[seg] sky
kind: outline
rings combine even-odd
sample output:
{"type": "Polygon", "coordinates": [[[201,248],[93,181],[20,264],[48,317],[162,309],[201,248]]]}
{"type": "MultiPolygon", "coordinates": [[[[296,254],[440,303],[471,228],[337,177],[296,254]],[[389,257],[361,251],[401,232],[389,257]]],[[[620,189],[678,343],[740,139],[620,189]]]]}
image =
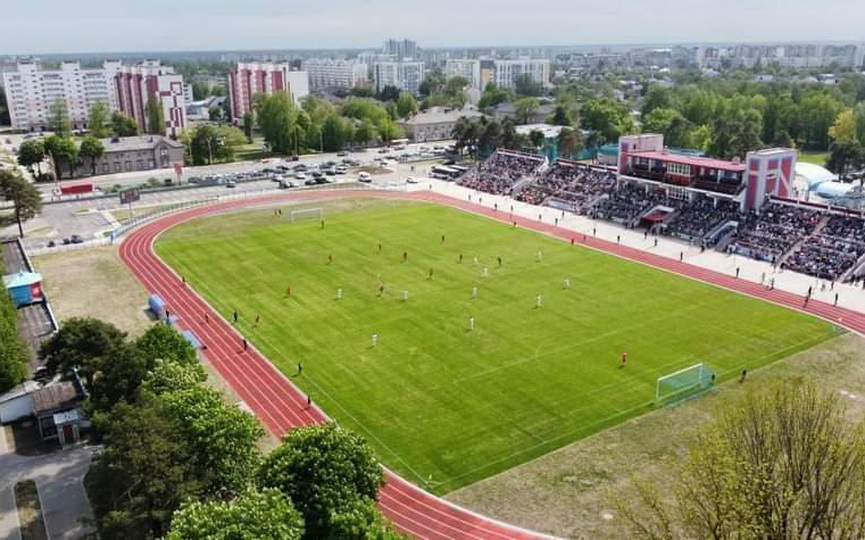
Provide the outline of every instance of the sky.
{"type": "Polygon", "coordinates": [[[378,48],[385,38],[410,38],[427,47],[657,43],[804,41],[865,41],[865,0],[547,0],[537,3],[508,0],[223,0],[0,0],[0,54],[206,50],[347,48],[378,48]]]}

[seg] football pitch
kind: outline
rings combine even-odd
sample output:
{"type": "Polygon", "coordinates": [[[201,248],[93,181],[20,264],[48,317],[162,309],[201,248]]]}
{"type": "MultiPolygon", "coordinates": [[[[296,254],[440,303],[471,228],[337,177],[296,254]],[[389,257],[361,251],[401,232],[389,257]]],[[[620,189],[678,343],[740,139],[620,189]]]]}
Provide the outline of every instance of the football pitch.
{"type": "Polygon", "coordinates": [[[167,231],[157,242],[156,251],[228,320],[235,309],[240,313],[239,330],[286,375],[295,375],[298,362],[303,362],[303,374],[291,378],[333,418],[366,437],[384,463],[412,481],[441,494],[472,483],[652,409],[657,377],[702,362],[712,367],[722,381],[813,346],[838,334],[835,326],[806,315],[454,209],[429,204],[360,199],[305,205],[324,208],[324,229],[317,218],[290,222],[288,206],[280,218],[267,209],[197,219],[167,231]],[[629,361],[620,367],[624,350],[629,361]]]}

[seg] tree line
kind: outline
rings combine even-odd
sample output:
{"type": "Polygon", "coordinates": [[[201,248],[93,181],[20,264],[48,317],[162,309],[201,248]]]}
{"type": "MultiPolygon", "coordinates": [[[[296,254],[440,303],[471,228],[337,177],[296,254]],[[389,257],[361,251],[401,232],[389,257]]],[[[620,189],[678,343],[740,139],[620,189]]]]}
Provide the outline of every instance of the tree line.
{"type": "Polygon", "coordinates": [[[189,343],[176,331],[160,322],[133,341],[111,324],[85,317],[67,320],[40,351],[50,371],[68,374],[76,370],[89,394],[83,406],[104,449],[93,462],[84,482],[94,510],[95,524],[101,539],[138,539],[335,538],[356,539],[400,537],[378,511],[375,499],[385,478],[371,450],[363,439],[332,424],[295,429],[267,456],[257,446],[265,431],[252,415],[225,401],[221,393],[205,384],[206,375],[189,343]]]}
{"type": "MultiPolygon", "coordinates": [[[[4,290],[0,297],[0,394],[7,392],[17,385],[24,381],[27,375],[27,365],[30,357],[25,344],[21,338],[19,332],[18,312],[9,295],[4,290]]],[[[4,269],[2,250],[0,250],[0,269],[4,269]]],[[[0,190],[3,184],[2,177],[4,171],[0,171],[0,190]]]]}

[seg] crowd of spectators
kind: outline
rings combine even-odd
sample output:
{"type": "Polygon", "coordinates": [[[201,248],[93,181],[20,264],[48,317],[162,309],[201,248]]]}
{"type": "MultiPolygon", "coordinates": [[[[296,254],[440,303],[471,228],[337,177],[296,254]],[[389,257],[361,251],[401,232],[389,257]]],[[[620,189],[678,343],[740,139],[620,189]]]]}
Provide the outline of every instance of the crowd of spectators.
{"type": "MultiPolygon", "coordinates": [[[[733,201],[717,200],[704,196],[700,196],[678,212],[668,224],[665,233],[671,236],[675,236],[690,241],[703,240],[710,231],[725,221],[737,218],[739,214],[739,204],[733,201]]],[[[714,242],[706,241],[704,245],[710,247],[714,242]]]]}
{"type": "Polygon", "coordinates": [[[644,187],[629,183],[624,183],[614,190],[610,192],[608,197],[601,200],[596,204],[592,211],[594,217],[624,224],[629,227],[631,221],[641,213],[666,199],[663,190],[652,189],[648,190],[644,187]]]}
{"type": "Polygon", "coordinates": [[[574,212],[580,214],[586,213],[589,205],[602,195],[612,191],[616,183],[616,177],[615,173],[594,168],[584,164],[571,163],[558,161],[536,182],[519,194],[518,199],[531,204],[541,204],[546,200],[551,197],[571,206],[574,212]]]}
{"type": "Polygon", "coordinates": [[[471,171],[458,180],[458,184],[473,189],[497,195],[510,195],[515,184],[522,179],[533,174],[544,161],[541,157],[502,151],[496,151],[476,169],[471,171]]]}
{"type": "Polygon", "coordinates": [[[728,248],[733,252],[774,263],[778,262],[779,258],[801,240],[812,234],[823,214],[815,210],[773,203],[764,206],[759,215],[751,212],[744,215],[739,227],[736,239],[728,248]]]}
{"type": "Polygon", "coordinates": [[[823,230],[806,239],[784,262],[783,267],[830,281],[837,280],[865,254],[865,221],[857,217],[833,215],[828,218],[823,230]]]}

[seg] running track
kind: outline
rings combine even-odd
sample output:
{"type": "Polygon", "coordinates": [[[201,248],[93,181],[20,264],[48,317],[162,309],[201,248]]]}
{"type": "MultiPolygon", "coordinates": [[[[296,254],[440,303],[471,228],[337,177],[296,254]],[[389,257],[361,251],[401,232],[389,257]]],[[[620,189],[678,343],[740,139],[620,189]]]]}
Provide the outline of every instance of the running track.
{"type": "MultiPolygon", "coordinates": [[[[435,202],[507,222],[516,221],[517,225],[637,262],[815,315],[860,334],[865,334],[865,314],[811,300],[805,308],[803,297],[780,290],[767,290],[764,286],[638,249],[591,237],[504,212],[428,191],[406,192],[354,190],[283,193],[198,207],[168,215],[134,230],[120,244],[120,257],[150,292],[158,294],[165,300],[170,311],[179,317],[178,326],[193,331],[208,348],[204,353],[218,372],[274,435],[280,436],[293,427],[310,423],[328,421],[327,416],[315,406],[307,408],[305,395],[253,347],[243,353],[240,335],[193,290],[183,285],[180,279],[153,251],[154,240],[165,230],[188,220],[210,214],[278,202],[331,199],[351,197],[403,199],[435,202]],[[209,323],[204,320],[205,312],[209,317],[209,323]]],[[[545,538],[540,534],[518,528],[474,513],[427,493],[386,469],[386,483],[379,495],[379,506],[401,531],[417,537],[434,539],[457,538],[493,539],[518,538],[545,538]]]]}

